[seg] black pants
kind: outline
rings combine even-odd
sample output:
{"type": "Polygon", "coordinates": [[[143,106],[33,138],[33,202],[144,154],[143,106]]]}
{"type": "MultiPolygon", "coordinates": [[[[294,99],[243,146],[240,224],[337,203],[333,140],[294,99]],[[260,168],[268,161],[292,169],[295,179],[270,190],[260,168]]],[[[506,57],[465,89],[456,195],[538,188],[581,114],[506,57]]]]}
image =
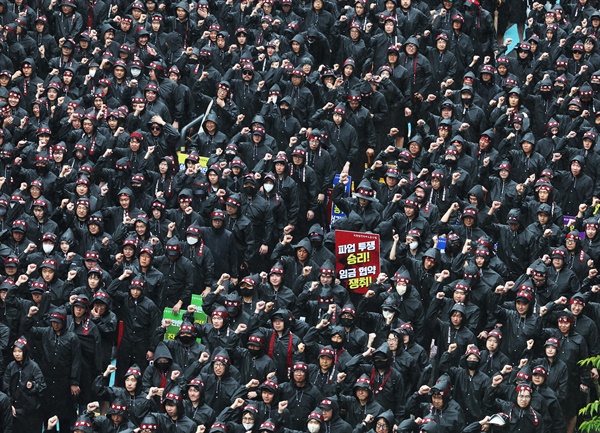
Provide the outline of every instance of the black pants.
{"type": "Polygon", "coordinates": [[[119,348],[117,356],[116,384],[120,386],[124,383],[124,376],[131,365],[136,364],[140,367],[143,372],[149,363],[146,359],[146,354],[150,343],[146,341],[142,341],[134,343],[123,339],[119,348]]]}

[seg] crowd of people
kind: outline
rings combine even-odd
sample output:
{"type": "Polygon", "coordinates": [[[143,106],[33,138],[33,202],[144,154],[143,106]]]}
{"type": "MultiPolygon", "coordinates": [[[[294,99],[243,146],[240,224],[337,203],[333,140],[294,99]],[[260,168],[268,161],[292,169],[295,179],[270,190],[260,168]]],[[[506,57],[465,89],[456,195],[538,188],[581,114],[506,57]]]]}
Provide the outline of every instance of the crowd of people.
{"type": "Polygon", "coordinates": [[[577,411],[599,395],[597,367],[579,361],[599,355],[600,229],[600,16],[595,0],[573,0],[558,4],[509,0],[207,0],[172,2],[168,0],[0,0],[0,271],[0,433],[73,432],[80,433],[458,433],[467,432],[574,433],[582,420],[577,411]],[[380,240],[380,272],[365,290],[348,290],[337,274],[335,230],[377,233],[380,240]],[[520,40],[514,51],[504,35],[509,24],[516,24],[520,40]],[[165,307],[182,321],[172,336],[173,320],[162,318],[165,307]],[[207,323],[196,323],[198,308],[208,315],[207,323]],[[330,223],[331,205],[343,216],[330,223]]]}

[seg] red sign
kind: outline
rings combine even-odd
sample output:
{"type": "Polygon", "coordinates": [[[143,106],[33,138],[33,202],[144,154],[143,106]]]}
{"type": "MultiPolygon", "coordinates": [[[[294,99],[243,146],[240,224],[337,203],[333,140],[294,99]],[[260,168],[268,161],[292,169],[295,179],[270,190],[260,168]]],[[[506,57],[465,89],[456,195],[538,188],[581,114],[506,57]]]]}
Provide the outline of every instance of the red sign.
{"type": "Polygon", "coordinates": [[[380,244],[379,235],[367,233],[337,230],[335,232],[336,256],[336,269],[338,277],[342,283],[349,291],[364,294],[380,272],[380,244]]]}

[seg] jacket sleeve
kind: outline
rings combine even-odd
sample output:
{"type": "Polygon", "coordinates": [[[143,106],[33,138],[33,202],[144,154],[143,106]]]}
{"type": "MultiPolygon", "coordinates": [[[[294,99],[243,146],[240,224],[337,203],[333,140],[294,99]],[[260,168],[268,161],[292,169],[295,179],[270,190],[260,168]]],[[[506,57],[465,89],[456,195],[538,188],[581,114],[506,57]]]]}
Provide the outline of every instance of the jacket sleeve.
{"type": "Polygon", "coordinates": [[[13,433],[13,422],[12,409],[10,399],[5,395],[0,401],[0,430],[4,433],[13,433]]]}
{"type": "Polygon", "coordinates": [[[341,183],[336,184],[333,189],[332,198],[335,205],[338,206],[347,216],[350,212],[350,207],[347,199],[343,197],[345,190],[345,185],[341,183]]]}
{"type": "Polygon", "coordinates": [[[37,364],[32,364],[31,375],[28,380],[31,381],[33,385],[30,389],[26,390],[26,393],[30,394],[31,398],[35,399],[39,397],[46,388],[46,384],[45,379],[42,372],[40,368],[37,364]]]}
{"type": "Polygon", "coordinates": [[[71,342],[71,352],[73,361],[71,365],[70,378],[70,385],[79,385],[81,370],[81,346],[78,337],[74,336],[71,342]]]}

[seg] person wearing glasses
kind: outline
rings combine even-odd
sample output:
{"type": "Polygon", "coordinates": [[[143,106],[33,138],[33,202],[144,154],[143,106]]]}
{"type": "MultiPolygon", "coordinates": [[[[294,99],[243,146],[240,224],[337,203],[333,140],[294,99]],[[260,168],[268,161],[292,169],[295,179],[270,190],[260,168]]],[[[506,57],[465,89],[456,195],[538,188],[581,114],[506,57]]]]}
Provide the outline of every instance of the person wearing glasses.
{"type": "Polygon", "coordinates": [[[582,247],[582,242],[579,231],[575,230],[571,230],[565,237],[565,246],[567,250],[567,257],[565,261],[568,266],[576,275],[579,279],[581,281],[588,277],[588,272],[589,268],[594,267],[594,263],[589,255],[582,247]]]}
{"type": "Polygon", "coordinates": [[[371,414],[367,414],[363,421],[356,426],[353,433],[386,433],[394,431],[395,421],[394,414],[391,410],[387,410],[375,417],[371,414]]]}
{"type": "Polygon", "coordinates": [[[512,401],[508,401],[497,398],[500,385],[503,379],[502,375],[496,375],[492,380],[491,386],[487,388],[484,399],[484,403],[488,412],[493,412],[497,409],[508,415],[509,423],[508,433],[536,433],[544,431],[544,425],[542,416],[531,406],[532,394],[532,389],[530,385],[526,383],[521,383],[515,387],[516,398],[512,401]]]}

